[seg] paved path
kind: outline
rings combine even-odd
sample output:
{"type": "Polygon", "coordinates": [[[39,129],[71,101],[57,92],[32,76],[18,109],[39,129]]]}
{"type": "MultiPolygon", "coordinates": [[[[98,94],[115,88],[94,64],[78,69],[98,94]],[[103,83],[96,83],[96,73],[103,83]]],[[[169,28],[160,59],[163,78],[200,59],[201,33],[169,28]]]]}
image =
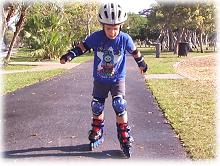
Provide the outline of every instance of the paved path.
{"type": "MultiPolygon", "coordinates": [[[[117,138],[115,119],[115,114],[112,109],[110,96],[107,100],[105,108],[105,142],[94,151],[88,151],[88,130],[90,129],[91,117],[90,103],[92,98],[90,94],[92,93],[92,62],[86,62],[48,81],[44,81],[22,89],[4,96],[5,103],[3,120],[4,126],[4,154],[6,158],[28,160],[32,161],[33,159],[37,160],[41,159],[52,160],[61,160],[65,161],[70,159],[79,160],[104,159],[119,159],[123,158],[117,138]]],[[[126,99],[128,103],[129,121],[132,128],[132,133],[135,140],[132,158],[129,160],[138,159],[187,159],[186,154],[171,126],[167,122],[160,110],[154,98],[145,84],[144,77],[140,75],[133,58],[128,58],[128,65],[126,91],[126,99]]]]}

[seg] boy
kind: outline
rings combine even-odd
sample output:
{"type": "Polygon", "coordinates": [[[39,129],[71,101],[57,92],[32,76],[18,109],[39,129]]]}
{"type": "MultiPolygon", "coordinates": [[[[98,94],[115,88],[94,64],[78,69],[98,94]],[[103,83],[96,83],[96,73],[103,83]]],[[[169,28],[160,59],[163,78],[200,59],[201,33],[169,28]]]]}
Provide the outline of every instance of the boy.
{"type": "Polygon", "coordinates": [[[99,144],[103,142],[104,112],[104,108],[105,100],[108,96],[108,93],[111,92],[112,98],[112,105],[114,110],[116,114],[116,123],[119,141],[122,149],[124,153],[127,157],[130,157],[130,150],[133,139],[130,133],[130,128],[128,125],[128,120],[126,108],[127,107],[127,103],[125,99],[125,84],[126,62],[126,54],[128,53],[133,55],[134,59],[137,63],[142,73],[147,72],[147,66],[143,58],[140,53],[136,48],[130,36],[127,34],[121,31],[122,25],[127,19],[127,14],[122,8],[119,4],[113,3],[108,3],[103,5],[102,5],[99,11],[98,18],[99,22],[103,25],[103,30],[97,31],[92,34],[83,42],[78,45],[60,58],[60,63],[63,64],[84,53],[92,48],[94,51],[94,57],[93,76],[94,78],[93,97],[91,104],[93,114],[92,125],[92,129],[90,130],[89,137],[91,148],[91,150],[99,144]]]}

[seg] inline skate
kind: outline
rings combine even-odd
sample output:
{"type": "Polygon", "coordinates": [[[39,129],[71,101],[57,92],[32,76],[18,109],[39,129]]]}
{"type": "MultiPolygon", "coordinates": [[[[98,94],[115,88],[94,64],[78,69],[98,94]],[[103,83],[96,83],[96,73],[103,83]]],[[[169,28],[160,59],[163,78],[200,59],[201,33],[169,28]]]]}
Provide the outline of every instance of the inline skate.
{"type": "Polygon", "coordinates": [[[91,151],[95,149],[94,148],[98,147],[98,146],[104,142],[103,132],[104,124],[104,120],[94,119],[93,118],[92,126],[92,130],[89,131],[89,137],[88,137],[90,141],[90,149],[91,151]]]}
{"type": "Polygon", "coordinates": [[[125,156],[125,157],[130,158],[131,156],[131,151],[132,143],[134,140],[130,133],[131,130],[127,123],[122,123],[118,124],[117,122],[116,126],[117,124],[118,139],[119,139],[120,145],[122,151],[125,156]]]}

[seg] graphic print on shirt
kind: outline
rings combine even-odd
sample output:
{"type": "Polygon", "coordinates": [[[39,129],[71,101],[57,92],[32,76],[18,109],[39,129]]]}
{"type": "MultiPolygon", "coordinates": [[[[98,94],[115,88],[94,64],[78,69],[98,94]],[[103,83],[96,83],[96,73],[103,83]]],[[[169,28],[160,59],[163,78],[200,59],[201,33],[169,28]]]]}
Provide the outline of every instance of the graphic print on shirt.
{"type": "Polygon", "coordinates": [[[108,47],[110,48],[99,48],[99,51],[97,53],[98,58],[100,59],[100,63],[98,64],[97,73],[100,77],[105,78],[113,78],[117,73],[117,69],[116,71],[117,66],[117,62],[119,62],[122,56],[120,56],[120,52],[116,53],[112,47],[108,47]]]}

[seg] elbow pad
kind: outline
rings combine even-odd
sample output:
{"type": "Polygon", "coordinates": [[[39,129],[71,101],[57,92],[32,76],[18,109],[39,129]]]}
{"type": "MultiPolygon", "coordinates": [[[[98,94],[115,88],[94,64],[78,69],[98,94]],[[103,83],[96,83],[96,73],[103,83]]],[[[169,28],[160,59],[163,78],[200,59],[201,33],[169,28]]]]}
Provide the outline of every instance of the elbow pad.
{"type": "Polygon", "coordinates": [[[71,57],[72,59],[83,54],[89,50],[90,48],[84,43],[82,43],[85,48],[84,52],[79,46],[77,46],[69,51],[70,54],[71,52],[71,57]]]}
{"type": "Polygon", "coordinates": [[[69,52],[72,59],[83,54],[83,52],[80,47],[76,46],[76,47],[70,50],[69,52]]]}

